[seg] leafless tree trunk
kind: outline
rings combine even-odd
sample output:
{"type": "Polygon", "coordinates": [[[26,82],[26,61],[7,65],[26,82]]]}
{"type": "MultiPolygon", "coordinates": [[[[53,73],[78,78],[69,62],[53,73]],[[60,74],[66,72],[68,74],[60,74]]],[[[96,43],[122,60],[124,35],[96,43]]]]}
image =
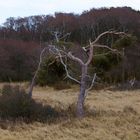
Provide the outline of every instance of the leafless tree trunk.
{"type": "Polygon", "coordinates": [[[85,65],[82,65],[82,71],[81,82],[80,89],[80,93],[78,97],[77,106],[77,116],[79,117],[83,117],[84,115],[84,108],[83,110],[84,106],[84,103],[86,91],[86,86],[88,85],[86,85],[87,71],[87,65],[83,64],[85,65]]]}
{"type": "Polygon", "coordinates": [[[86,63],[83,62],[83,61],[69,53],[69,55],[68,55],[70,59],[74,59],[73,60],[78,62],[81,66],[81,75],[80,88],[80,92],[78,97],[77,106],[77,116],[81,118],[82,117],[84,116],[84,101],[88,91],[91,89],[94,84],[94,83],[96,76],[96,72],[95,74],[92,81],[91,85],[87,90],[87,81],[86,83],[88,67],[91,62],[92,61],[94,56],[93,52],[95,47],[101,48],[105,48],[115,53],[120,53],[120,52],[105,45],[102,45],[98,44],[99,39],[103,36],[107,34],[116,34],[121,35],[125,33],[122,32],[108,31],[106,32],[105,32],[101,34],[92,42],[90,42],[90,45],[85,48],[88,48],[90,50],[89,55],[89,57],[86,63]]]}
{"type": "Polygon", "coordinates": [[[28,93],[29,97],[32,98],[32,94],[35,83],[37,75],[40,69],[43,57],[44,52],[49,48],[47,48],[46,47],[41,51],[40,56],[40,57],[38,65],[37,70],[36,70],[31,82],[28,93]]]}

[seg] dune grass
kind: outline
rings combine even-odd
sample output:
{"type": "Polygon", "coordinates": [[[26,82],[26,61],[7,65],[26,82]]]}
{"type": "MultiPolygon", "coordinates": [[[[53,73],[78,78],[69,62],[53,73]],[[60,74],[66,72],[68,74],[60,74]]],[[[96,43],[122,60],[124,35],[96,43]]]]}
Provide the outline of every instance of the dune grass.
{"type": "MultiPolygon", "coordinates": [[[[86,99],[85,104],[89,109],[90,115],[86,116],[84,119],[80,120],[74,117],[69,118],[56,121],[53,123],[49,123],[33,122],[28,124],[22,121],[23,120],[18,120],[14,122],[8,120],[4,122],[0,119],[0,140],[18,140],[16,139],[25,140],[139,140],[140,138],[140,90],[130,91],[119,91],[101,90],[96,91],[91,91],[86,99]]],[[[59,90],[59,91],[49,87],[43,87],[45,88],[38,87],[34,88],[33,97],[36,101],[42,102],[44,104],[49,104],[54,107],[56,106],[64,109],[76,102],[78,93],[78,87],[73,85],[71,89],[59,90]]]]}

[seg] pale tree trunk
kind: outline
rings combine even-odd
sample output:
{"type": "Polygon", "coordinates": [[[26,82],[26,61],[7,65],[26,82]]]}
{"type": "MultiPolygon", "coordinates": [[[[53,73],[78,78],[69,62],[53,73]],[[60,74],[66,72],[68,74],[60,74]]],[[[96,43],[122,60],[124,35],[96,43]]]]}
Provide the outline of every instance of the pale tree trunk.
{"type": "Polygon", "coordinates": [[[29,88],[28,94],[30,98],[32,98],[32,94],[35,83],[35,82],[37,75],[38,71],[37,70],[31,82],[31,84],[29,88]]]}
{"type": "Polygon", "coordinates": [[[43,60],[42,61],[43,57],[42,59],[43,55],[43,53],[49,48],[45,48],[41,51],[40,56],[40,57],[38,65],[37,70],[36,70],[31,82],[31,84],[29,88],[28,94],[30,98],[32,98],[32,94],[35,83],[37,76],[37,75],[39,71],[43,60]]]}
{"type": "Polygon", "coordinates": [[[83,117],[84,115],[84,103],[86,91],[86,84],[87,70],[87,65],[83,64],[85,65],[82,65],[82,75],[81,79],[80,92],[78,97],[77,108],[77,116],[79,117],[83,117]]]}

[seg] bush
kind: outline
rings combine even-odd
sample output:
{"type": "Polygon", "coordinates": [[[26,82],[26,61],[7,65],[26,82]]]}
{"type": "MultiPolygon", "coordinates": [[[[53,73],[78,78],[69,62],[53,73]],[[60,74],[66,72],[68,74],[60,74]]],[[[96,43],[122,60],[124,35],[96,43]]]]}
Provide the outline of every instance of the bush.
{"type": "Polygon", "coordinates": [[[136,43],[137,39],[135,36],[126,36],[122,38],[117,40],[113,45],[114,48],[121,49],[125,47],[129,47],[134,45],[136,43]]]}
{"type": "Polygon", "coordinates": [[[4,95],[8,95],[19,92],[19,85],[13,86],[13,87],[9,84],[5,84],[2,89],[1,93],[4,95]]]}
{"type": "Polygon", "coordinates": [[[25,117],[29,117],[31,108],[31,104],[33,102],[29,100],[31,99],[29,99],[27,93],[26,95],[24,90],[19,90],[14,87],[13,88],[9,85],[5,85],[2,90],[2,96],[0,98],[0,116],[3,118],[7,118],[11,117],[9,118],[25,117]]]}
{"type": "Polygon", "coordinates": [[[54,57],[50,57],[49,59],[44,60],[44,61],[41,66],[41,68],[38,74],[37,81],[37,82],[40,86],[49,85],[55,85],[53,84],[57,83],[63,79],[65,74],[64,66],[62,65],[60,61],[56,60],[54,57]]]}
{"type": "Polygon", "coordinates": [[[106,57],[108,56],[102,55],[101,56],[95,57],[94,60],[94,64],[97,70],[98,69],[99,70],[100,69],[104,70],[108,70],[110,67],[110,63],[108,58],[106,57]]]}
{"type": "Polygon", "coordinates": [[[38,56],[40,51],[38,44],[34,42],[28,41],[30,42],[25,42],[17,39],[15,40],[10,39],[2,40],[1,38],[0,43],[0,65],[1,63],[0,72],[0,80],[1,82],[5,82],[16,81],[14,82],[21,81],[27,81],[31,79],[32,78],[32,74],[35,70],[36,66],[36,63],[34,63],[38,60],[38,56]]]}
{"type": "Polygon", "coordinates": [[[20,88],[19,86],[15,86],[5,85],[2,90],[2,94],[0,97],[0,117],[3,119],[10,119],[15,120],[19,118],[22,118],[29,121],[37,120],[40,121],[54,120],[52,119],[59,117],[59,114],[55,109],[48,105],[44,105],[35,101],[35,100],[30,98],[26,93],[25,90],[21,89],[20,88]]]}
{"type": "MultiPolygon", "coordinates": [[[[2,91],[4,91],[0,97],[0,117],[3,121],[1,122],[5,122],[4,120],[12,121],[16,121],[21,120],[25,122],[30,122],[37,121],[42,122],[53,123],[57,122],[64,121],[64,119],[68,119],[75,118],[76,116],[76,104],[71,104],[68,106],[64,108],[60,106],[57,106],[53,107],[49,105],[45,104],[45,105],[41,103],[37,102],[33,99],[29,98],[28,94],[26,94],[25,90],[22,89],[18,86],[4,85],[2,91]]],[[[85,115],[87,116],[89,113],[87,106],[85,106],[85,115]]],[[[1,128],[1,124],[0,122],[0,126],[1,128]]]]}

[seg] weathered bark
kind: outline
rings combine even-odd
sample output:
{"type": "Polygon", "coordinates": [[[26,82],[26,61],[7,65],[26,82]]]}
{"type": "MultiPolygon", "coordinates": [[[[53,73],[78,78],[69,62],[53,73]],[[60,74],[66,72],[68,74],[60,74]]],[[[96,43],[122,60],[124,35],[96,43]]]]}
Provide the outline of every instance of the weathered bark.
{"type": "Polygon", "coordinates": [[[38,71],[37,70],[32,80],[29,90],[28,94],[30,98],[32,98],[32,94],[35,83],[35,82],[37,75],[38,71]]]}
{"type": "Polygon", "coordinates": [[[80,91],[77,104],[77,115],[80,119],[81,118],[84,116],[84,103],[86,91],[86,83],[87,69],[87,65],[83,64],[85,65],[82,65],[82,75],[81,80],[80,91]]]}
{"type": "Polygon", "coordinates": [[[43,53],[49,48],[44,48],[41,52],[39,61],[37,69],[32,79],[31,84],[29,88],[28,94],[30,98],[32,98],[32,94],[35,83],[37,75],[40,69],[42,61],[43,53]]]}

